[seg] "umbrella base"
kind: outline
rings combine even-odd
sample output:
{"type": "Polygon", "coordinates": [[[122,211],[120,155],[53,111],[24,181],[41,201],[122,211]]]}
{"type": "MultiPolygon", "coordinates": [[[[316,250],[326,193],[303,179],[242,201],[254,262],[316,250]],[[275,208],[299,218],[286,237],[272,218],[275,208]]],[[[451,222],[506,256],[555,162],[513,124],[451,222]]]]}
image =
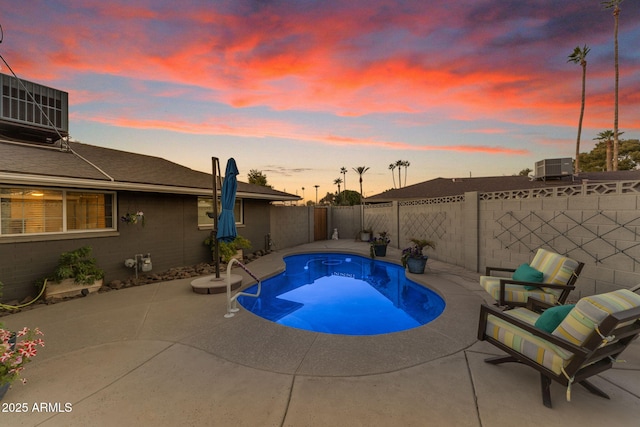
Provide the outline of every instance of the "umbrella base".
{"type": "MultiPolygon", "coordinates": [[[[215,275],[209,276],[203,276],[190,282],[194,292],[201,294],[214,294],[226,292],[227,286],[227,281],[226,274],[222,274],[220,278],[216,278],[215,275]]],[[[231,284],[231,289],[235,290],[241,287],[242,281],[242,276],[237,274],[230,274],[231,284]]]]}

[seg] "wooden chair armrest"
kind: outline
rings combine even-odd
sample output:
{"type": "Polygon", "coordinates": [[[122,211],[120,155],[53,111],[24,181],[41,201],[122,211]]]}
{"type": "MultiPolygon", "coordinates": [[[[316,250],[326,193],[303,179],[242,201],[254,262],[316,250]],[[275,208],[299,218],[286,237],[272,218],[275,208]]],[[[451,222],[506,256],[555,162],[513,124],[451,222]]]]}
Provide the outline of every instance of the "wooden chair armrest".
{"type": "Polygon", "coordinates": [[[499,292],[498,304],[501,306],[508,306],[510,301],[506,301],[506,284],[511,284],[525,286],[529,286],[534,287],[540,289],[544,288],[561,289],[568,289],[572,290],[575,289],[575,286],[569,285],[561,285],[541,283],[533,282],[519,281],[507,278],[503,278],[505,279],[500,279],[499,284],[500,287],[499,292]]]}
{"type": "Polygon", "coordinates": [[[575,289],[575,285],[563,285],[543,283],[535,282],[519,281],[508,278],[500,278],[500,284],[501,288],[507,284],[512,284],[525,286],[529,286],[539,288],[564,289],[568,289],[572,290],[575,289]]]}
{"type": "Polygon", "coordinates": [[[556,304],[546,302],[539,299],[534,295],[527,297],[526,308],[531,311],[538,313],[540,313],[546,309],[556,306],[556,304]]]}
{"type": "Polygon", "coordinates": [[[491,272],[493,271],[500,272],[512,272],[512,273],[516,271],[517,270],[513,268],[495,267],[486,267],[485,271],[486,275],[485,273],[486,276],[491,276],[491,272]]]}

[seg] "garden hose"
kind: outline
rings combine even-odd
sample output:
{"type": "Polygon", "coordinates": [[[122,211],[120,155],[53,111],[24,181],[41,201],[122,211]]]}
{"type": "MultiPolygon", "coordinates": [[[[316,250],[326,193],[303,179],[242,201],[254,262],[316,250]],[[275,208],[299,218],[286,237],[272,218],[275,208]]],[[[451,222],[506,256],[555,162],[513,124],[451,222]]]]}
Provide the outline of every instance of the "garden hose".
{"type": "Polygon", "coordinates": [[[46,287],[47,282],[46,278],[43,284],[42,288],[38,296],[31,301],[27,303],[15,306],[9,305],[7,305],[0,303],[0,308],[2,309],[9,310],[22,308],[27,306],[38,300],[42,295],[43,294],[46,287]]]}

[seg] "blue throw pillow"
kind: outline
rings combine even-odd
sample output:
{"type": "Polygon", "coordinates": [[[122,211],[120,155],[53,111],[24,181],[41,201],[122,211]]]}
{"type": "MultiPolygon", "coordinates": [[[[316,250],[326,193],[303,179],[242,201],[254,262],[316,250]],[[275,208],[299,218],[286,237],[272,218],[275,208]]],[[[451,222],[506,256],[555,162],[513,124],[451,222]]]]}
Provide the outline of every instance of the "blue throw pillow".
{"type": "Polygon", "coordinates": [[[553,332],[575,306],[574,304],[568,304],[566,305],[556,306],[549,308],[542,313],[535,323],[535,327],[536,327],[549,333],[553,332]]]}
{"type": "MultiPolygon", "coordinates": [[[[513,280],[529,282],[538,283],[543,283],[543,273],[531,267],[526,263],[517,268],[512,277],[513,280]]],[[[539,288],[530,286],[525,286],[525,290],[534,290],[539,288]]]]}

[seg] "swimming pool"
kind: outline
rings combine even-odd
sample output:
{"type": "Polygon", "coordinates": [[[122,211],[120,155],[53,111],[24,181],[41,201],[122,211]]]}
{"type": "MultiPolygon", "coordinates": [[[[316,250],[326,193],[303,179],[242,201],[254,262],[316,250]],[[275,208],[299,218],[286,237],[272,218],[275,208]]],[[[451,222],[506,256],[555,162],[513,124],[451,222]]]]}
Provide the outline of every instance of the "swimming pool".
{"type": "MultiPolygon", "coordinates": [[[[407,279],[401,266],[355,255],[332,253],[291,255],[285,258],[286,271],[262,282],[262,290],[259,298],[240,296],[237,301],[246,309],[259,316],[282,325],[321,333],[351,335],[374,335],[396,332],[421,326],[435,319],[444,311],[445,301],[433,291],[407,279]]],[[[256,293],[257,284],[246,290],[247,293],[256,293]]]]}

